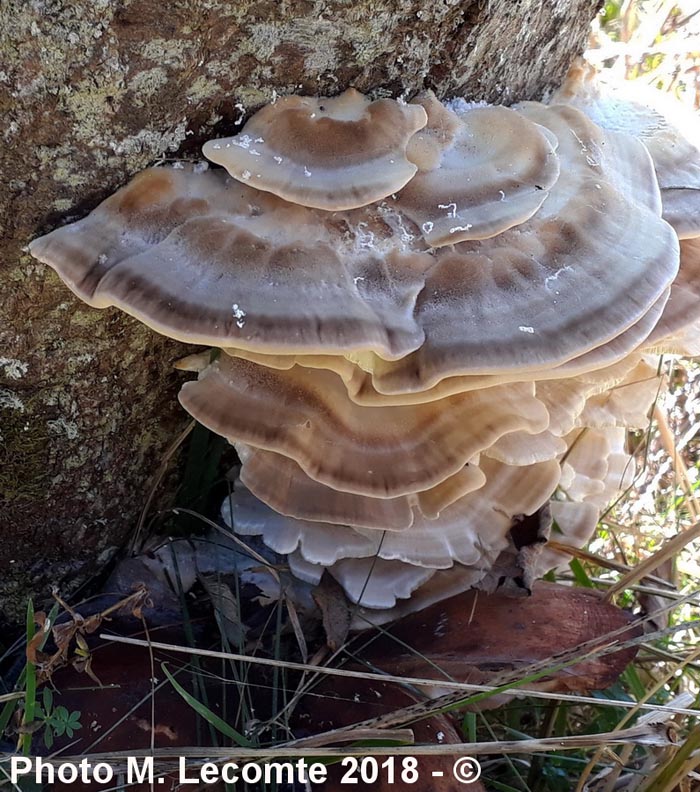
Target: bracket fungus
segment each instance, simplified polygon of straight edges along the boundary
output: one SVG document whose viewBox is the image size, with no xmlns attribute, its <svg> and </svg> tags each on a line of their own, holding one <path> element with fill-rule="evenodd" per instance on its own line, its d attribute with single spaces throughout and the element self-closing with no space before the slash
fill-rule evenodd
<svg viewBox="0 0 700 792">
<path fill-rule="evenodd" d="M 242 463 L 233 493 L 223 506 L 224 521 L 242 535 L 258 535 L 270 549 L 286 555 L 292 573 L 313 584 L 328 570 L 360 607 L 356 622 L 380 622 L 463 591 L 483 579 L 507 544 L 514 522 L 551 504 L 560 542 L 581 545 L 594 530 L 599 511 L 631 474 L 630 456 L 624 450 L 624 427 L 642 422 L 659 383 L 652 353 L 700 345 L 699 249 L 695 236 L 700 165 L 691 141 L 683 142 L 684 161 L 666 146 L 670 122 L 658 136 L 651 126 L 609 124 L 596 97 L 573 75 L 551 105 L 529 102 L 510 108 L 440 102 L 430 93 L 408 103 L 386 99 L 371 101 L 352 89 L 335 98 L 285 97 L 256 113 L 237 136 L 205 143 L 204 154 L 224 169 L 151 167 L 77 222 L 31 242 L 31 254 L 50 265 L 79 297 L 97 308 L 115 305 L 176 340 L 221 348 L 218 357 L 183 364 L 199 373 L 181 389 L 181 403 L 194 417 L 235 444 Z M 562 564 L 562 552 L 544 548 L 537 571 Z M 675 204 L 680 191 L 690 202 Z"/>
<path fill-rule="evenodd" d="M 459 116 L 441 104 L 431 92 L 417 100 L 427 112 L 427 126 L 415 135 L 408 155 L 418 166 L 418 172 L 394 200 L 394 205 L 418 226 L 427 244 L 436 247 L 492 237 L 529 219 L 541 207 L 559 176 L 559 161 L 555 154 L 557 140 L 547 130 L 508 108 L 491 106 L 476 106 Z"/>
<path fill-rule="evenodd" d="M 564 83 L 554 96 L 554 101 L 570 104 L 584 111 L 596 124 L 606 129 L 619 131 L 639 139 L 645 144 L 653 161 L 662 196 L 664 217 L 674 228 L 681 239 L 700 236 L 700 118 L 678 102 L 649 86 L 626 83 L 609 83 L 601 80 L 593 67 L 579 59 L 571 68 Z"/>
<path fill-rule="evenodd" d="M 371 102 L 352 87 L 336 98 L 284 97 L 265 107 L 253 116 L 237 136 L 205 143 L 203 153 L 209 160 L 223 166 L 234 177 L 294 203 L 324 210 L 354 209 L 382 199 L 399 190 L 411 180 L 418 168 L 406 158 L 406 148 L 414 134 L 426 125 L 426 112 L 421 106 L 404 104 L 388 99 L 381 99 Z"/>
<path fill-rule="evenodd" d="M 436 486 L 423 491 L 395 497 L 374 497 L 345 492 L 325 485 L 308 476 L 296 462 L 285 456 L 236 442 L 236 449 L 241 460 L 240 479 L 256 497 L 283 515 L 362 528 L 382 528 L 386 530 L 399 530 L 410 527 L 414 520 L 414 508 L 424 516 L 434 519 L 446 508 L 462 496 L 482 487 L 485 482 L 484 472 L 478 467 L 478 460 L 474 459 Z"/>
<path fill-rule="evenodd" d="M 356 405 L 348 397 L 341 379 L 329 371 L 294 367 L 286 371 L 269 369 L 224 355 L 203 371 L 198 381 L 186 383 L 179 394 L 182 405 L 204 425 L 233 442 L 238 441 L 281 454 L 296 461 L 309 476 L 340 491 L 382 497 L 414 493 L 436 485 L 458 472 L 471 458 L 493 444 L 500 436 L 520 429 L 532 433 L 543 431 L 549 422 L 546 411 L 534 395 L 534 383 L 528 382 L 457 394 L 440 401 L 389 408 Z"/>
</svg>

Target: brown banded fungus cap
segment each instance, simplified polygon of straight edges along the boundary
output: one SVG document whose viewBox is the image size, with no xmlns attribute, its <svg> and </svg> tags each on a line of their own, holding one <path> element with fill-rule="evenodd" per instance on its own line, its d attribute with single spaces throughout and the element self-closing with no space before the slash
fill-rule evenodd
<svg viewBox="0 0 700 792">
<path fill-rule="evenodd" d="M 449 568 L 455 561 L 467 565 L 476 564 L 483 555 L 477 541 L 477 532 L 460 524 L 459 516 L 446 513 L 437 523 L 422 519 L 403 531 L 390 531 L 354 529 L 341 524 L 306 521 L 282 516 L 257 500 L 240 484 L 234 494 L 231 518 L 227 520 L 240 535 L 261 534 L 269 547 L 279 553 L 288 554 L 299 548 L 301 556 L 311 563 L 330 566 L 342 558 L 377 557 L 432 569 Z M 505 532 L 510 524 L 506 519 Z"/>
<path fill-rule="evenodd" d="M 225 168 L 233 177 L 261 190 L 268 191 L 297 204 L 327 210 L 353 209 L 380 200 L 402 188 L 415 175 L 416 167 L 406 157 L 406 147 L 413 134 L 426 125 L 427 118 L 424 108 L 384 98 L 373 102 L 353 89 L 349 89 L 336 98 L 284 97 L 263 108 L 247 122 L 242 132 L 234 137 L 206 142 L 203 148 L 204 156 Z"/>
<path fill-rule="evenodd" d="M 680 265 L 678 273 L 671 286 L 669 299 L 659 319 L 644 345 L 663 349 L 663 340 L 672 336 L 700 321 L 700 237 L 680 241 Z"/>
<path fill-rule="evenodd" d="M 555 152 L 557 141 L 549 132 L 516 112 L 503 107 L 475 106 L 460 117 L 443 106 L 431 92 L 417 100 L 427 111 L 428 125 L 413 137 L 408 155 L 419 167 L 418 173 L 398 195 L 393 204 L 418 225 L 426 242 L 435 247 L 494 236 L 530 218 L 541 206 L 559 175 L 559 162 Z"/>
<path fill-rule="evenodd" d="M 481 488 L 486 480 L 475 458 L 454 474 L 430 489 L 391 498 L 376 498 L 338 490 L 314 480 L 292 458 L 236 442 L 235 446 L 242 463 L 240 481 L 260 500 L 281 514 L 303 520 L 338 523 L 354 527 L 384 530 L 400 530 L 412 526 L 417 513 L 431 519 L 436 518 L 447 507 L 463 496 Z"/>
<path fill-rule="evenodd" d="M 544 430 L 549 420 L 543 405 L 534 398 L 534 383 L 528 382 L 457 394 L 439 402 L 386 408 L 359 406 L 349 399 L 341 378 L 329 371 L 297 367 L 284 371 L 264 368 L 253 363 L 224 355 L 201 373 L 200 380 L 184 384 L 179 399 L 187 411 L 209 428 L 226 438 L 276 452 L 294 459 L 310 477 L 341 491 L 377 497 L 391 497 L 413 493 L 435 486 L 464 467 L 470 459 L 507 432 L 523 430 L 533 433 Z"/>
<path fill-rule="evenodd" d="M 602 128 L 620 131 L 644 141 L 652 157 L 661 191 L 665 219 L 674 227 L 680 238 L 700 236 L 700 120 L 697 115 L 670 97 L 651 87 L 628 83 L 606 83 L 601 80 L 594 67 L 580 59 L 571 68 L 563 85 L 553 96 L 553 101 L 566 103 L 578 107 Z"/>
<path fill-rule="evenodd" d="M 550 417 L 548 431 L 558 437 L 566 436 L 577 426 L 581 425 L 580 417 L 592 398 L 610 391 L 624 381 L 642 360 L 642 352 L 636 352 L 609 366 L 590 372 L 567 378 L 541 380 L 536 382 L 536 398 L 544 404 Z"/>
<path fill-rule="evenodd" d="M 391 251 L 385 255 L 344 245 L 336 231 L 328 227 L 318 213 L 285 202 L 235 182 L 221 171 L 200 173 L 190 169 L 153 168 L 143 172 L 84 219 L 37 239 L 29 246 L 33 256 L 51 265 L 80 298 L 98 309 L 114 305 L 139 318 L 155 330 L 183 342 L 222 346 L 237 345 L 252 349 L 305 353 L 370 350 L 388 358 L 399 357 L 420 346 L 424 335 L 412 316 L 416 297 L 424 283 L 424 270 L 433 263 L 429 256 Z"/>
<path fill-rule="evenodd" d="M 678 269 L 678 239 L 658 213 L 658 188 L 649 157 L 641 142 L 605 133 L 574 108 L 526 103 L 519 111 L 552 131 L 560 141 L 557 152 L 565 166 L 543 205 L 531 220 L 488 240 L 462 243 L 438 250 L 417 302 L 416 317 L 426 336 L 421 348 L 394 363 L 377 359 L 372 375 L 375 388 L 382 393 L 427 390 L 445 377 L 467 374 L 495 374 L 503 371 L 530 372 L 558 366 L 610 341 L 635 324 L 663 294 Z M 616 171 L 614 163 L 619 159 L 623 166 Z"/>
<path fill-rule="evenodd" d="M 554 129 L 567 168 L 534 218 L 492 239 L 446 247 L 435 256 L 406 250 L 406 241 L 394 234 L 396 249 L 388 251 L 379 247 L 374 231 L 364 242 L 359 216 L 337 219 L 295 206 L 217 175 L 159 169 L 145 173 L 83 220 L 32 243 L 32 254 L 52 264 L 93 306 L 118 305 L 179 340 L 236 347 L 262 353 L 351 355 L 370 374 L 376 390 L 386 395 L 427 390 L 441 380 L 456 375 L 501 376 L 548 369 L 598 347 L 625 331 L 658 299 L 678 256 L 668 228 L 638 207 L 658 188 L 634 145 L 620 151 L 582 116 L 560 120 L 563 110 L 523 109 Z M 615 150 L 609 160 L 637 163 L 639 174 L 631 185 L 617 172 L 599 154 L 605 142 Z M 156 197 L 143 222 L 130 206 L 148 205 L 152 194 Z M 624 222 L 628 216 L 639 217 L 640 227 Z M 638 205 L 627 205 L 631 193 L 638 195 Z M 581 295 L 596 295 L 588 307 Z M 625 287 L 630 280 L 638 282 L 634 292 Z M 188 206 L 197 210 L 189 220 Z"/>
<path fill-rule="evenodd" d="M 553 368 L 518 374 L 512 372 L 489 375 L 470 375 L 447 377 L 428 390 L 387 394 L 378 392 L 373 385 L 373 371 L 377 363 L 375 357 L 366 368 L 344 356 L 336 355 L 267 355 L 231 348 L 223 350 L 228 354 L 267 367 L 280 370 L 288 370 L 295 365 L 335 372 L 343 380 L 350 399 L 357 404 L 383 407 L 425 403 L 440 400 L 452 395 L 519 381 L 547 381 L 576 378 L 596 378 L 600 371 L 616 371 L 625 364 L 628 355 L 647 342 L 651 332 L 662 315 L 669 293 L 668 289 L 640 321 L 608 343 L 559 366 Z"/>
<path fill-rule="evenodd" d="M 229 354 L 273 369 L 288 370 L 294 366 L 332 371 L 341 376 L 350 400 L 360 405 L 389 407 L 438 401 L 452 395 L 519 381 L 546 381 L 579 377 L 618 365 L 647 341 L 658 337 L 657 327 L 665 311 L 671 289 L 667 288 L 638 321 L 609 341 L 558 366 L 530 371 L 502 371 L 495 374 L 450 376 L 442 378 L 433 386 L 424 390 L 422 384 L 415 390 L 400 390 L 387 393 L 376 389 L 375 385 L 385 388 L 386 380 L 400 374 L 402 365 L 408 365 L 406 360 L 398 361 L 393 366 L 372 355 L 363 357 L 355 364 L 348 356 L 332 355 L 269 355 L 231 348 L 224 350 Z M 681 288 L 681 278 L 676 281 Z"/>
<path fill-rule="evenodd" d="M 624 379 L 601 392 L 590 396 L 577 420 L 577 425 L 597 429 L 604 429 L 608 427 L 625 427 L 629 429 L 641 429 L 648 426 L 649 412 L 663 385 L 663 379 L 659 372 L 658 360 L 649 361 L 643 357 Z"/>
</svg>

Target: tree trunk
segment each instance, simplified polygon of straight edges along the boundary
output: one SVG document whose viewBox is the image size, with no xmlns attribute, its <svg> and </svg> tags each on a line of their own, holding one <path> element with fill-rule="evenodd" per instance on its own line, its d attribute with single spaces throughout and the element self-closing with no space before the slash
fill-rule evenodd
<svg viewBox="0 0 700 792">
<path fill-rule="evenodd" d="M 169 5 L 151 0 L 5 0 L 0 12 L 0 104 L 4 140 L 0 156 L 0 215 L 7 225 L 0 247 L 0 540 L 0 605 L 11 620 L 19 616 L 30 593 L 43 598 L 52 582 L 69 594 L 109 559 L 132 530 L 164 451 L 187 420 L 174 398 L 181 379 L 171 365 L 185 350 L 117 311 L 93 311 L 77 301 L 49 269 L 34 262 L 23 250 L 31 238 L 85 214 L 136 172 L 163 157 L 197 157 L 203 140 L 224 133 L 278 93 L 334 94 L 351 85 L 376 95 L 409 97 L 428 86 L 441 97 L 457 95 L 499 103 L 539 97 L 559 82 L 572 58 L 581 51 L 599 0 L 312 0 L 174 0 Z"/>
</svg>

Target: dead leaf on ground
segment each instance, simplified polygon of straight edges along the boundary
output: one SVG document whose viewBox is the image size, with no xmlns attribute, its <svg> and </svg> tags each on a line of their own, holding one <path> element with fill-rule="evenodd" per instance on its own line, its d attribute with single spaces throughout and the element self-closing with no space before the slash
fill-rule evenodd
<svg viewBox="0 0 700 792">
<path fill-rule="evenodd" d="M 485 577 L 478 583 L 477 588 L 490 594 L 499 589 L 508 596 L 519 598 L 530 596 L 534 582 L 537 578 L 537 560 L 550 536 L 552 521 L 548 503 L 532 515 L 519 515 L 514 518 L 508 538 L 509 546 L 501 552 Z"/>
<path fill-rule="evenodd" d="M 85 636 L 94 633 L 112 613 L 127 613 L 142 619 L 142 608 L 150 602 L 146 587 L 141 587 L 133 593 L 101 612 L 85 618 L 63 600 L 57 592 L 53 591 L 53 596 L 69 615 L 71 620 L 60 624 L 53 624 L 50 628 L 56 650 L 51 654 L 40 651 L 40 647 L 45 639 L 48 627 L 46 614 L 40 611 L 35 614 L 35 624 L 39 628 L 33 638 L 28 642 L 26 652 L 27 660 L 36 667 L 38 683 L 49 682 L 57 669 L 70 663 L 78 670 L 87 673 L 99 686 L 100 682 L 92 670 L 90 650 Z M 71 646 L 75 646 L 73 657 L 70 656 Z"/>
</svg>

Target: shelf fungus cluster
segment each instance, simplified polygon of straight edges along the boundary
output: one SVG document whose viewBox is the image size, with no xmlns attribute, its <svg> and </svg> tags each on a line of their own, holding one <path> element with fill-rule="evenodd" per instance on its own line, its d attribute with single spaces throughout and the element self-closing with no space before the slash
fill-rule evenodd
<svg viewBox="0 0 700 792">
<path fill-rule="evenodd" d="M 445 106 L 428 92 L 411 101 L 371 100 L 351 89 L 336 98 L 285 97 L 262 109 L 234 137 L 206 142 L 203 153 L 221 169 L 197 166 L 155 167 L 140 174 L 85 218 L 32 242 L 31 254 L 52 266 L 78 297 L 95 307 L 116 306 L 172 338 L 221 350 L 201 356 L 198 378 L 183 385 L 180 402 L 197 420 L 234 443 L 242 463 L 232 500 L 224 505 L 224 517 L 241 535 L 259 535 L 270 548 L 286 555 L 293 574 L 314 584 L 327 569 L 371 621 L 435 601 L 479 583 L 507 547 L 513 523 L 550 503 L 559 542 L 582 545 L 595 529 L 600 510 L 633 473 L 625 446 L 625 427 L 643 425 L 658 386 L 656 352 L 700 352 L 700 223 L 700 153 L 671 122 L 610 126 L 601 93 L 580 67 L 550 105 L 528 102 L 509 108 L 454 101 Z M 567 559 L 546 546 L 537 563 L 538 573 Z"/>
</svg>

